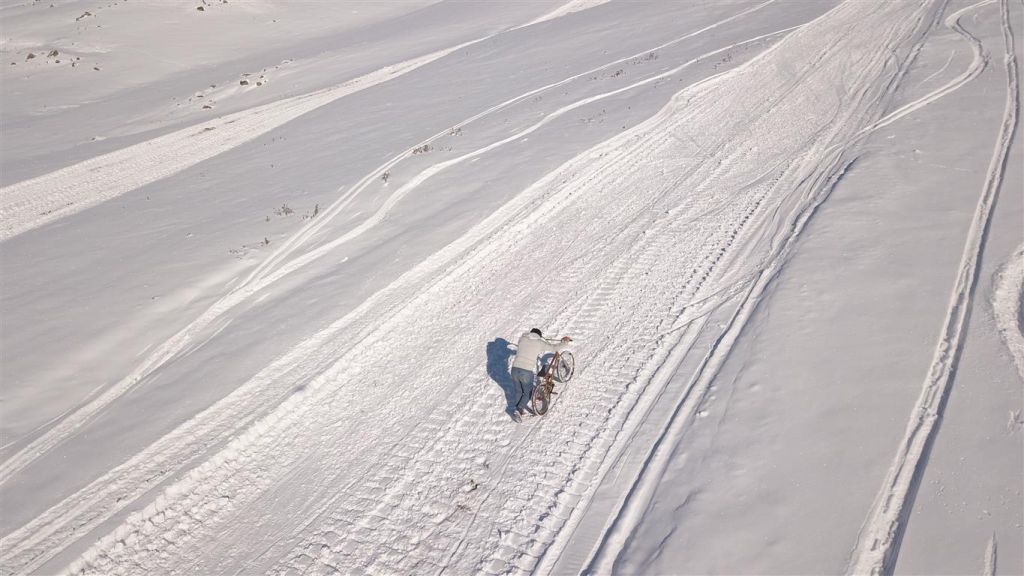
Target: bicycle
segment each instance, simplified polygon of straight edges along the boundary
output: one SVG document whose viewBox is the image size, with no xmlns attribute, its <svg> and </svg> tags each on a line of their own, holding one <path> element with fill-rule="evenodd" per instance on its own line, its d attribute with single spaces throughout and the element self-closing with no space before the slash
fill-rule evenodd
<svg viewBox="0 0 1024 576">
<path fill-rule="evenodd" d="M 544 415 L 549 409 L 552 399 L 552 395 L 557 394 L 554 390 L 555 383 L 567 383 L 573 376 L 575 367 L 574 356 L 568 351 L 560 351 L 555 353 L 551 361 L 546 364 L 539 375 L 539 380 L 533 392 L 531 399 L 531 404 L 535 414 Z"/>
</svg>

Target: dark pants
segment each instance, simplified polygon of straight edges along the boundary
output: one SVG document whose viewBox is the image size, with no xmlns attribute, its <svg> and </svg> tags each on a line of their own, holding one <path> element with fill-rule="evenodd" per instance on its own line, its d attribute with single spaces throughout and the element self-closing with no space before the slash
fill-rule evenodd
<svg viewBox="0 0 1024 576">
<path fill-rule="evenodd" d="M 533 393 L 535 376 L 534 372 L 514 366 L 511 370 L 512 379 L 515 386 L 513 390 L 519 394 L 519 398 L 514 407 L 516 410 L 525 410 Z"/>
</svg>

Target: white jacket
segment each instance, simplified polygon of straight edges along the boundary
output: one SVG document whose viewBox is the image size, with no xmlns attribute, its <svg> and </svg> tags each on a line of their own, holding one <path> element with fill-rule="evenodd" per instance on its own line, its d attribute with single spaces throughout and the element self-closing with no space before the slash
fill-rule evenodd
<svg viewBox="0 0 1024 576">
<path fill-rule="evenodd" d="M 537 372 L 537 361 L 540 356 L 547 353 L 552 353 L 563 350 L 567 347 L 567 343 L 563 343 L 559 340 L 547 339 L 540 336 L 532 332 L 526 332 L 520 338 L 517 345 L 517 351 L 515 359 L 513 363 L 513 368 L 521 368 L 533 372 Z"/>
</svg>

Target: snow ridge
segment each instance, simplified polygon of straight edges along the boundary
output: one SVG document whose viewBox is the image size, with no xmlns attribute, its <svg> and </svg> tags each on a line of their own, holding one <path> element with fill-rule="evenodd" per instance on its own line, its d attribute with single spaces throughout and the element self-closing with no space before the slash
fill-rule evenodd
<svg viewBox="0 0 1024 576">
<path fill-rule="evenodd" d="M 1013 357 L 1019 375 L 1024 381 L 1024 327 L 1021 322 L 1024 317 L 1024 261 L 1024 245 L 1020 245 L 1014 252 L 998 274 L 992 305 L 998 328 L 1003 340 Z"/>
<path fill-rule="evenodd" d="M 997 542 L 995 534 L 993 533 L 987 544 L 985 552 L 985 559 L 982 576 L 996 576 L 997 556 Z"/>
<path fill-rule="evenodd" d="M 1006 0 L 1001 0 L 1000 5 L 1002 28 L 1005 45 L 1004 59 L 1007 79 L 1007 96 L 1003 119 L 958 270 L 949 309 L 930 369 L 923 385 L 922 393 L 911 415 L 907 430 L 859 539 L 848 574 L 891 574 L 894 568 L 902 535 L 908 521 L 913 499 L 927 463 L 927 454 L 937 433 L 962 349 L 964 332 L 972 306 L 980 260 L 987 236 L 990 218 L 1000 189 L 1017 120 L 1019 105 L 1017 65 Z M 966 8 L 950 16 L 945 23 L 962 35 L 970 36 L 956 21 L 965 11 L 985 5 L 987 1 Z M 976 40 L 970 40 L 977 51 L 981 49 Z"/>
</svg>

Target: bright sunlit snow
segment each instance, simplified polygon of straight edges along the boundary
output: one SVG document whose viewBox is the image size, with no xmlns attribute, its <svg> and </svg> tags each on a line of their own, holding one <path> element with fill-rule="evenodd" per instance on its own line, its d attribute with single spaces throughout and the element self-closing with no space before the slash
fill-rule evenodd
<svg viewBox="0 0 1024 576">
<path fill-rule="evenodd" d="M 1024 574 L 1024 155 L 1021 151 L 1020 74 L 1024 4 L 1016 0 L 521 1 L 2 0 L 0 12 L 0 574 Z M 520 334 L 536 326 L 552 337 L 570 334 L 577 369 L 544 416 L 510 417 L 516 391 L 509 370 Z"/>
</svg>

